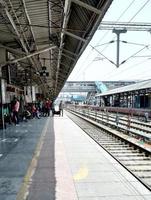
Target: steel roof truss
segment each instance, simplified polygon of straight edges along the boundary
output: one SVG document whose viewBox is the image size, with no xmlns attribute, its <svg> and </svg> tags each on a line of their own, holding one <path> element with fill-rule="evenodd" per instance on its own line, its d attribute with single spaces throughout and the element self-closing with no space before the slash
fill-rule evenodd
<svg viewBox="0 0 151 200">
<path fill-rule="evenodd" d="M 19 39 L 22 46 L 26 53 L 28 53 L 28 50 L 24 42 L 24 41 L 19 32 L 13 19 L 13 18 L 9 12 L 6 4 L 3 0 L 0 0 L 0 2 L 3 6 L 3 8 L 5 12 L 5 13 L 9 20 L 15 32 L 18 37 L 18 39 Z"/>
<path fill-rule="evenodd" d="M 16 20 L 17 23 L 20 24 L 19 17 L 22 17 L 25 11 L 21 5 L 21 7 L 19 6 L 20 13 L 17 17 L 17 14 L 14 9 L 12 2 L 9 0 L 9 3 L 11 7 L 11 10 L 8 9 L 7 5 L 5 6 L 5 10 L 6 9 L 8 13 L 7 15 L 9 19 L 11 23 L 12 25 L 12 22 L 11 22 L 12 20 L 15 26 L 16 26 L 15 20 Z M 17 30 L 18 32 L 19 34 L 23 41 L 25 40 L 26 42 L 27 47 L 30 49 L 30 45 L 28 40 L 27 39 L 25 30 L 26 28 L 26 32 L 27 31 L 29 27 L 26 25 L 25 24 L 25 29 L 21 26 L 23 25 L 19 25 L 19 29 L 20 27 L 19 32 L 17 29 L 17 26 L 15 29 L 16 32 Z M 13 14 L 15 18 L 13 18 L 13 16 L 9 13 L 12 12 L 12 14 Z M 12 19 L 10 20 L 10 16 Z M 14 29 L 14 26 L 13 27 Z M 18 34 L 17 35 L 18 37 Z"/>
<path fill-rule="evenodd" d="M 74 60 L 76 59 L 72 57 L 68 55 L 67 55 L 64 53 L 62 53 L 63 57 L 64 55 L 65 57 L 71 59 L 69 60 Z"/>
<path fill-rule="evenodd" d="M 26 16 L 28 21 L 28 25 L 30 28 L 32 35 L 32 36 L 34 40 L 35 43 L 35 37 L 31 24 L 30 18 L 28 14 L 27 8 L 26 7 L 25 0 L 22 0 L 22 2 Z"/>
<path fill-rule="evenodd" d="M 0 44 L 0 47 L 5 49 L 12 53 L 19 55 L 22 54 L 22 55 L 26 55 L 26 53 L 22 51 L 18 50 L 14 48 L 12 48 L 2 44 Z"/>
<path fill-rule="evenodd" d="M 60 5 L 60 1 L 57 3 L 52 0 L 49 0 L 49 2 L 53 5 L 52 8 L 53 9 L 57 7 L 61 8 L 62 9 L 63 9 L 63 5 L 64 4 Z M 55 10 L 56 12 L 56 9 Z"/>
<path fill-rule="evenodd" d="M 86 40 L 85 39 L 78 36 L 68 31 L 64 31 L 63 29 L 63 33 L 76 39 L 81 41 L 86 42 Z"/>
<path fill-rule="evenodd" d="M 5 64 L 15 63 L 23 60 L 27 58 L 29 58 L 42 53 L 50 50 L 55 48 L 57 47 L 53 45 L 51 46 L 50 46 L 46 48 L 36 51 L 32 53 L 30 53 L 27 55 L 23 57 L 15 59 L 11 61 L 1 64 L 1 67 L 7 65 Z"/>
<path fill-rule="evenodd" d="M 68 50 L 63 48 L 63 52 L 64 50 L 65 52 L 70 54 L 74 56 L 78 56 L 78 55 Z"/>
<path fill-rule="evenodd" d="M 91 11 L 97 14 L 101 14 L 101 11 L 98 9 L 92 6 L 88 5 L 88 4 L 83 2 L 79 0 L 70 0 L 73 2 L 76 4 L 77 4 L 82 7 L 86 8 L 86 9 Z"/>
<path fill-rule="evenodd" d="M 60 36 L 61 40 L 59 49 L 58 62 L 57 66 L 56 79 L 55 92 L 57 91 L 58 77 L 59 70 L 61 59 L 62 50 L 63 42 L 64 33 L 63 30 L 66 29 L 67 23 L 68 23 L 69 15 L 70 8 L 71 4 L 71 0 L 65 0 L 64 11 L 64 16 L 62 28 L 61 37 Z"/>
</svg>

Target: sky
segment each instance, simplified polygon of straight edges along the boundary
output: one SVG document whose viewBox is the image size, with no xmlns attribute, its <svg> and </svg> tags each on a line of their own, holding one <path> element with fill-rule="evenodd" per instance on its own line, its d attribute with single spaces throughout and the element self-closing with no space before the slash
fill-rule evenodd
<svg viewBox="0 0 151 200">
<path fill-rule="evenodd" d="M 116 34 L 111 31 L 113 30 L 97 30 L 89 44 L 79 59 L 68 79 L 68 81 L 107 81 L 130 80 L 142 80 L 151 79 L 151 33 L 146 31 L 127 31 L 127 33 L 120 34 L 120 41 L 126 41 L 127 43 L 120 42 L 120 63 L 125 60 L 127 61 L 118 68 L 108 60 L 110 60 L 116 64 Z M 104 17 L 102 23 L 103 21 L 128 22 L 134 22 L 151 23 L 151 0 L 114 0 Z M 114 39 L 114 43 L 108 43 Z M 150 57 L 144 57 L 149 55 Z M 95 49 L 91 47 L 95 47 Z"/>
</svg>

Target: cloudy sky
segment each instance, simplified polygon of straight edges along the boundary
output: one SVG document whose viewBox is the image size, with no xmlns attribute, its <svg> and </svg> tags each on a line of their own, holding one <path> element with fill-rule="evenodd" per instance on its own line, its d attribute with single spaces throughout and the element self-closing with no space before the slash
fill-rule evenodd
<svg viewBox="0 0 151 200">
<path fill-rule="evenodd" d="M 120 35 L 120 63 L 125 60 L 125 63 L 120 65 L 119 69 L 113 64 L 109 61 L 116 63 L 116 35 L 110 30 L 98 30 L 82 55 L 76 65 L 68 80 L 77 81 L 92 81 L 99 80 L 97 81 L 116 80 L 134 80 L 151 79 L 151 33 L 147 31 L 129 31 Z M 114 0 L 103 20 L 104 21 L 127 22 L 138 22 L 151 23 L 151 0 Z M 113 40 L 115 41 L 112 43 L 108 43 Z M 123 43 L 122 41 L 126 41 L 128 43 Z M 94 50 L 92 46 L 96 48 Z"/>
</svg>

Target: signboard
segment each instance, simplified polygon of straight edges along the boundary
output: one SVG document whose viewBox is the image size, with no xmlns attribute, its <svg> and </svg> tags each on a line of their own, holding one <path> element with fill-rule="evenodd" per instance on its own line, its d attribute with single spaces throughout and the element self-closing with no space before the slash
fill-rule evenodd
<svg viewBox="0 0 151 200">
<path fill-rule="evenodd" d="M 32 86 L 26 86 L 24 87 L 25 99 L 27 103 L 31 103 L 36 101 L 36 97 L 35 86 L 30 87 Z"/>
<path fill-rule="evenodd" d="M 35 90 L 35 86 L 32 86 L 32 101 L 35 102 L 36 101 L 36 97 L 35 92 L 36 94 Z"/>
</svg>

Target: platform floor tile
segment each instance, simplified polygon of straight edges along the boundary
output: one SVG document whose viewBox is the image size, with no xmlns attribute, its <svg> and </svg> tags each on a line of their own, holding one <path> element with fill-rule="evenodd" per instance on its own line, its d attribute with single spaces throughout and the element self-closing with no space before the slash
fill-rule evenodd
<svg viewBox="0 0 151 200">
<path fill-rule="evenodd" d="M 147 189 L 140 183 L 125 169 L 100 147 L 90 138 L 75 124 L 66 116 L 62 118 L 54 118 L 54 126 L 56 141 L 56 146 L 61 145 L 62 149 L 60 152 L 65 152 L 65 159 L 70 169 L 70 174 L 72 179 L 71 182 L 73 181 L 76 192 L 77 198 L 80 200 L 116 200 L 148 200 L 151 196 L 151 192 Z"/>
</svg>

